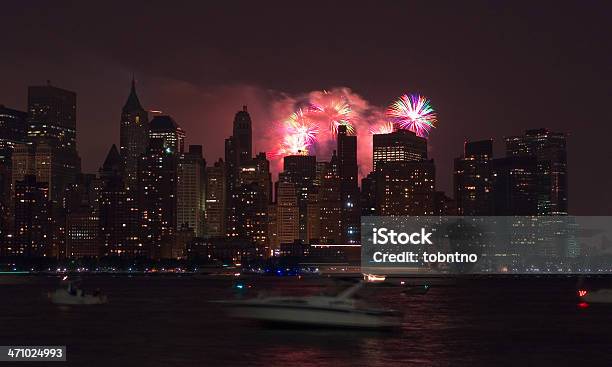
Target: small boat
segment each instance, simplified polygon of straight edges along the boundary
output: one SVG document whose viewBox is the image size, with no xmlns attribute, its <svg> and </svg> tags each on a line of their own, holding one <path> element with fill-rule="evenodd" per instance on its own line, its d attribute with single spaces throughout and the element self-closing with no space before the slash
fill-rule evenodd
<svg viewBox="0 0 612 367">
<path fill-rule="evenodd" d="M 402 291 L 402 295 L 423 295 L 427 293 L 429 291 L 430 287 L 427 285 L 422 285 L 420 286 L 410 286 L 406 287 L 406 289 Z"/>
<path fill-rule="evenodd" d="M 107 296 L 100 294 L 98 291 L 91 294 L 86 294 L 84 290 L 77 288 L 70 283 L 67 288 L 62 288 L 58 289 L 53 292 L 49 292 L 48 296 L 52 303 L 62 305 L 91 305 L 104 304 L 108 302 Z"/>
<path fill-rule="evenodd" d="M 592 303 L 612 303 L 612 289 L 601 289 L 594 291 L 589 291 L 582 289 L 577 291 L 579 297 L 583 302 Z"/>
<path fill-rule="evenodd" d="M 362 286 L 364 282 L 359 282 L 335 296 L 278 297 L 271 297 L 216 302 L 227 306 L 230 314 L 235 317 L 257 321 L 268 324 L 309 327 L 336 328 L 390 329 L 399 327 L 401 323 L 401 314 L 395 310 L 370 308 L 358 305 L 358 301 L 353 296 Z"/>
<path fill-rule="evenodd" d="M 364 280 L 367 282 L 374 283 L 378 283 L 383 282 L 386 280 L 386 276 L 384 275 L 368 274 L 364 274 Z"/>
</svg>

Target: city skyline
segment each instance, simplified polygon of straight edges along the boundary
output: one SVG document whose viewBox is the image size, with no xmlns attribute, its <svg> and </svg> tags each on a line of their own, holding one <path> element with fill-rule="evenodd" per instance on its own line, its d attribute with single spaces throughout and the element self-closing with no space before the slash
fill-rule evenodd
<svg viewBox="0 0 612 367">
<path fill-rule="evenodd" d="M 201 3 L 194 11 L 152 3 L 144 9 L 134 4 L 122 4 L 123 13 L 117 14 L 112 4 L 96 9 L 96 18 L 112 18 L 116 27 L 87 21 L 89 10 L 83 4 L 54 3 L 55 11 L 28 11 L 27 4 L 7 4 L 4 10 L 3 34 L 12 34 L 5 42 L 6 53 L 0 64 L 4 86 L 0 92 L 0 103 L 19 110 L 26 109 L 25 87 L 42 84 L 49 78 L 55 85 L 78 92 L 79 149 L 85 171 L 95 172 L 107 153 L 106 141 L 119 143 L 115 112 L 124 104 L 132 73 L 136 75 L 144 108 L 169 113 L 190 133 L 189 144 L 202 144 L 205 157 L 210 161 L 223 155 L 223 140 L 231 129 L 232 111 L 248 104 L 256 133 L 273 120 L 269 108 L 283 94 L 298 97 L 309 92 L 347 86 L 375 106 L 385 106 L 405 91 L 417 91 L 430 98 L 439 113 L 440 127 L 430 135 L 431 155 L 439 168 L 438 182 L 443 191 L 451 192 L 453 159 L 462 152 L 462 141 L 494 138 L 496 155 L 503 150 L 503 138 L 531 128 L 543 127 L 568 133 L 570 184 L 571 210 L 578 214 L 609 214 L 612 210 L 612 198 L 607 189 L 612 183 L 612 173 L 582 163 L 594 158 L 610 158 L 605 138 L 611 134 L 609 121 L 612 117 L 606 107 L 609 96 L 609 28 L 604 26 L 610 7 L 606 4 L 495 4 L 488 3 L 450 4 L 442 10 L 432 4 L 384 2 L 368 8 L 336 3 L 314 14 L 323 26 L 312 29 L 305 14 L 294 14 L 285 4 L 264 9 L 248 3 L 209 6 Z M 170 25 L 162 30 L 151 26 L 151 19 Z M 407 30 L 403 24 L 409 19 L 412 26 Z M 144 29 L 148 32 L 132 32 L 128 29 Z"/>
<path fill-rule="evenodd" d="M 127 95 L 121 116 L 122 121 L 129 120 L 129 116 L 136 116 L 140 114 L 138 118 L 148 119 L 150 124 L 152 122 L 155 124 L 158 120 L 162 123 L 167 123 L 176 125 L 179 129 L 180 133 L 180 140 L 173 143 L 177 152 L 188 151 L 184 148 L 194 144 L 186 144 L 185 141 L 189 142 L 197 139 L 188 134 L 174 119 L 170 113 L 158 110 L 148 110 L 140 105 L 139 97 L 138 96 L 141 92 L 136 93 L 137 83 L 132 75 L 130 92 Z M 365 145 L 367 157 L 359 157 L 358 162 L 358 186 L 361 187 L 361 180 L 367 176 L 369 172 L 374 171 L 376 166 L 376 150 L 372 145 L 376 140 L 375 136 L 384 136 L 379 132 L 377 132 L 373 129 L 369 129 L 366 134 L 361 134 L 360 138 L 361 145 Z M 267 146 L 273 148 L 266 150 L 257 151 L 257 148 L 249 147 L 249 152 L 245 152 L 243 160 L 248 160 L 248 157 L 254 157 L 259 153 L 265 153 L 266 157 L 270 162 L 270 172 L 273 174 L 272 179 L 276 182 L 279 178 L 278 174 L 282 172 L 284 157 L 293 155 L 290 153 L 279 155 L 274 148 L 276 143 L 268 143 Z M 451 171 L 440 173 L 440 170 L 436 170 L 435 176 L 437 188 L 446 193 L 452 197 L 455 190 L 453 179 L 452 167 Z M 503 157 L 507 148 L 505 146 L 494 149 L 496 140 L 501 140 L 506 144 L 507 138 L 512 138 L 520 134 L 523 131 L 518 131 L 507 137 L 503 137 L 498 139 L 491 137 L 483 140 L 489 141 L 493 144 L 491 147 L 491 157 L 496 158 Z M 265 140 L 269 134 L 280 136 L 278 132 L 273 132 L 280 124 L 276 123 L 267 130 L 263 131 L 250 133 L 252 137 L 247 138 L 254 143 L 248 143 L 255 145 L 258 141 Z M 321 144 L 329 146 L 324 148 L 325 154 L 319 155 L 315 152 L 311 154 L 317 157 L 317 162 L 328 161 L 332 158 L 328 151 L 335 150 L 335 141 L 330 146 L 328 141 Z M 432 154 L 430 146 L 429 138 L 421 138 L 425 141 L 423 157 L 426 158 Z M 96 173 L 103 165 L 104 160 L 108 159 L 108 147 L 104 157 L 95 170 L 87 171 L 83 169 L 82 174 Z M 76 99 L 77 92 L 66 90 L 53 84 L 47 79 L 47 87 L 74 94 Z M 224 156 L 222 153 L 219 157 L 207 157 L 203 155 L 204 161 L 208 158 L 208 162 L 214 163 L 218 159 L 227 159 L 227 151 Z M 460 144 L 456 146 L 463 146 L 471 142 L 479 143 L 480 139 L 466 139 Z M 143 142 L 138 143 L 142 146 L 141 153 L 135 155 L 135 158 L 144 151 L 147 145 L 148 138 Z M 437 167 L 446 165 L 435 159 L 435 151 L 432 157 L 428 157 L 435 162 Z M 27 112 L 16 109 L 12 109 L 8 106 L 2 106 L 15 113 Z M 130 115 L 126 110 L 131 104 L 136 111 Z M 116 140 L 123 142 L 127 137 L 122 137 L 123 132 L 120 132 Z M 367 159 L 366 169 L 362 170 L 362 161 Z M 124 145 L 112 142 L 111 145 L 116 145 L 118 150 Z M 376 122 L 380 120 L 373 119 L 375 122 L 371 124 L 372 127 L 379 126 Z M 465 153 L 462 152 L 452 159 L 454 160 Z M 42 87 L 29 87 L 32 91 Z M 242 110 L 246 112 L 247 105 L 243 105 Z M 526 131 L 535 130 L 535 127 L 524 130 Z M 561 134 L 567 138 L 569 134 L 563 133 Z M 125 177 L 129 184 L 130 176 Z M 358 136 L 354 132 L 348 135 Z M 537 127 L 543 129 L 548 129 L 545 127 Z M 368 141 L 363 141 L 364 136 Z M 236 109 L 239 115 L 240 109 Z M 76 153 L 79 153 L 78 146 Z M 228 115 L 233 114 L 228 111 Z M 446 128 L 443 124 L 441 128 Z M 434 129 L 434 133 L 439 129 Z M 152 138 L 156 136 L 154 132 Z M 134 163 L 131 168 L 135 168 Z M 348 104 L 352 103 L 349 99 Z M 144 134 L 148 134 L 147 130 Z M 363 155 L 361 151 L 359 155 Z M 80 157 L 78 157 L 80 165 Z M 446 182 L 447 178 L 450 182 Z M 178 145 L 180 142 L 180 149 Z"/>
<path fill-rule="evenodd" d="M 365 123 L 361 120 L 368 110 L 359 110 L 355 120 L 351 112 L 355 96 L 343 90 L 339 105 L 333 91 L 311 96 L 324 104 L 313 104 L 317 129 L 329 129 L 327 140 L 280 154 L 272 152 L 254 153 L 252 119 L 246 104 L 234 114 L 232 135 L 224 139 L 225 156 L 208 167 L 200 145 L 185 144 L 187 133 L 172 116 L 153 111 L 150 119 L 140 103 L 135 82 L 132 78 L 130 91 L 119 117 L 121 147 L 112 144 L 97 174 L 82 172 L 76 144 L 76 93 L 51 85 L 28 87 L 28 113 L 2 107 L 0 111 L 1 142 L 0 181 L 0 255 L 57 258 L 117 257 L 183 260 L 194 256 L 240 263 L 258 261 L 305 251 L 301 246 L 358 245 L 362 242 L 360 217 L 364 215 L 398 216 L 511 215 L 568 215 L 566 134 L 545 129 L 532 129 L 505 139 L 506 157 L 494 157 L 492 140 L 465 142 L 463 154 L 455 159 L 453 193 L 448 195 L 436 185 L 436 163 L 428 155 L 428 139 L 419 126 L 423 118 L 436 118 L 427 107 L 400 114 L 407 124 L 393 122 L 393 127 L 377 134 L 372 130 L 359 134 Z M 316 155 L 319 143 L 332 152 L 330 159 Z M 272 176 L 271 161 L 282 164 L 277 179 Z M 372 168 L 363 165 L 364 160 L 373 162 Z M 425 99 L 411 95 L 413 101 Z"/>
</svg>

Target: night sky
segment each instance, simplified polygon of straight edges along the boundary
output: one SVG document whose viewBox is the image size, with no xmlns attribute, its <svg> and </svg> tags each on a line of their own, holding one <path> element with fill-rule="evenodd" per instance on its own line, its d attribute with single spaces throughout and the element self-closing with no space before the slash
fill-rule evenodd
<svg viewBox="0 0 612 367">
<path fill-rule="evenodd" d="M 564 2 L 378 1 L 357 6 L 356 2 L 281 2 L 231 1 L 215 6 L 200 1 L 189 4 L 181 2 L 111 2 L 14 1 L 3 3 L 0 12 L 0 105 L 26 110 L 28 85 L 42 85 L 49 79 L 53 85 L 77 92 L 78 147 L 85 172 L 96 172 L 111 144 L 118 143 L 120 112 L 128 93 L 132 72 L 136 77 L 139 95 L 145 108 L 171 114 L 187 132 L 188 143 L 202 144 L 209 164 L 223 155 L 223 139 L 230 135 L 233 114 L 247 103 L 253 119 L 256 150 L 271 125 L 270 107 L 283 95 L 297 96 L 314 90 L 348 87 L 374 105 L 385 106 L 407 90 L 429 96 L 439 115 L 439 127 L 430 134 L 430 156 L 436 160 L 438 187 L 452 195 L 452 159 L 461 154 L 463 141 L 494 137 L 497 157 L 503 155 L 502 137 L 522 133 L 524 129 L 543 127 L 568 133 L 570 212 L 583 215 L 612 214 L 612 171 L 609 164 L 612 157 L 612 45 L 612 3 L 583 1 L 570 4 Z"/>
</svg>

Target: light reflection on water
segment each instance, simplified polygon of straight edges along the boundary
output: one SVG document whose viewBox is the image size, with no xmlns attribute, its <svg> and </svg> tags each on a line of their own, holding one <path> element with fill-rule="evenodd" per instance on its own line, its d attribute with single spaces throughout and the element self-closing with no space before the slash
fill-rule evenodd
<svg viewBox="0 0 612 367">
<path fill-rule="evenodd" d="M 231 280 L 215 280 L 168 277 L 125 277 L 93 276 L 85 279 L 84 286 L 101 289 L 109 295 L 109 304 L 100 306 L 54 306 L 44 296 L 58 285 L 58 279 L 38 277 L 22 284 L 2 285 L 0 291 L 0 345 L 67 345 L 68 366 L 114 366 L 131 364 L 153 366 L 344 366 L 348 365 L 383 366 L 409 365 L 440 366 L 540 365 L 607 362 L 612 357 L 609 346 L 612 341 L 612 307 L 578 308 L 574 296 L 575 281 L 570 279 L 528 280 L 484 280 L 463 282 L 454 287 L 434 287 L 425 295 L 402 296 L 396 289 L 381 289 L 369 293 L 377 303 L 406 312 L 402 330 L 398 332 L 375 332 L 348 330 L 271 329 L 226 317 L 220 306 L 207 301 L 232 297 Z M 256 291 L 273 291 L 294 294 L 317 293 L 325 288 L 317 280 L 297 280 L 293 278 L 266 278 L 254 281 Z"/>
</svg>

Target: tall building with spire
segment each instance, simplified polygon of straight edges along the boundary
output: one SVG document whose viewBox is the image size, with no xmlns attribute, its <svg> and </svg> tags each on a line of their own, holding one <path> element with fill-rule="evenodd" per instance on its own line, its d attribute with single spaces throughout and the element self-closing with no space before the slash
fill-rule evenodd
<svg viewBox="0 0 612 367">
<path fill-rule="evenodd" d="M 251 118 L 245 105 L 242 110 L 237 112 L 234 118 L 232 136 L 225 140 L 225 151 L 226 173 L 227 177 L 226 182 L 227 195 L 226 196 L 226 235 L 229 237 L 239 237 L 237 205 L 239 200 L 238 194 L 239 176 L 241 166 L 249 163 L 252 158 L 252 125 Z"/>
<path fill-rule="evenodd" d="M 125 175 L 125 183 L 128 188 L 133 187 L 137 179 L 137 168 L 139 157 L 146 152 L 149 139 L 149 124 L 147 111 L 142 106 L 137 95 L 135 85 L 134 79 L 132 79 L 131 90 L 126 102 L 122 109 L 120 131 L 120 153 L 123 163 Z"/>
</svg>

